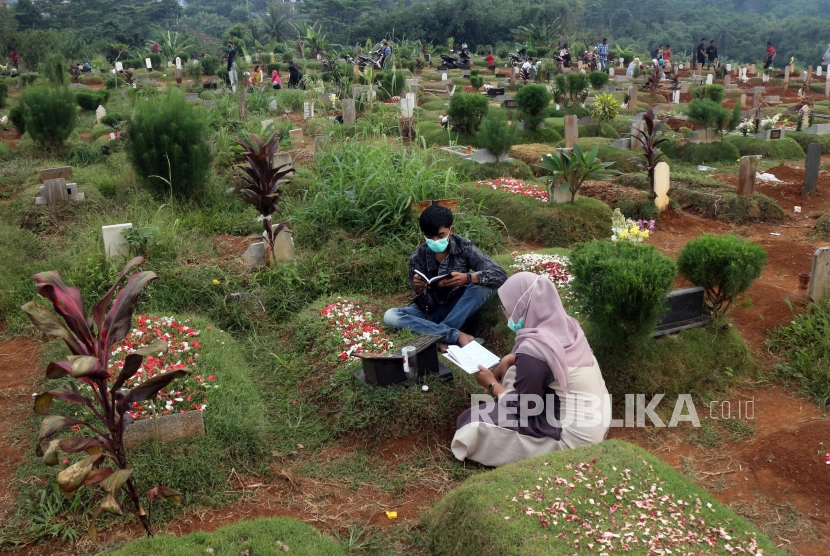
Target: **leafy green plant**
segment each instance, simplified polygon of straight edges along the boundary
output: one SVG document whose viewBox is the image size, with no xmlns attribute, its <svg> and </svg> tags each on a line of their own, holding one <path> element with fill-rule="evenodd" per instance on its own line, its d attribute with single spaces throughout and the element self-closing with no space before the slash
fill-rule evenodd
<svg viewBox="0 0 830 556">
<path fill-rule="evenodd" d="M 68 85 L 69 81 L 69 76 L 66 62 L 63 56 L 59 54 L 51 54 L 41 66 L 40 70 L 44 75 L 51 86 L 56 87 L 64 87 Z"/>
<path fill-rule="evenodd" d="M 125 80 L 120 77 L 112 76 L 107 78 L 105 82 L 105 87 L 108 89 L 123 88 L 125 85 Z"/>
<path fill-rule="evenodd" d="M 592 106 L 591 116 L 600 126 L 600 131 L 603 125 L 613 122 L 620 112 L 620 103 L 616 100 L 612 94 L 606 93 L 598 93 Z M 592 72 L 595 73 L 600 73 L 607 76 L 604 72 Z"/>
<path fill-rule="evenodd" d="M 567 74 L 560 74 L 555 77 L 555 89 L 559 93 L 553 93 L 563 99 L 567 95 L 571 102 L 583 103 L 588 94 L 590 81 L 587 74 L 576 72 L 572 72 Z"/>
<path fill-rule="evenodd" d="M 101 162 L 104 158 L 100 150 L 86 143 L 81 143 L 73 146 L 69 151 L 66 158 L 67 164 L 74 166 L 87 166 Z"/>
<path fill-rule="evenodd" d="M 570 154 L 567 150 L 560 149 L 558 153 L 550 154 L 544 157 L 541 163 L 536 165 L 550 173 L 540 179 L 548 179 L 550 191 L 550 198 L 553 199 L 553 189 L 558 183 L 563 191 L 570 191 L 571 197 L 571 203 L 575 203 L 575 197 L 584 180 L 609 180 L 621 172 L 609 169 L 614 163 L 604 163 L 597 159 L 598 147 L 594 147 L 590 152 L 584 153 L 577 143 Z"/>
<path fill-rule="evenodd" d="M 124 286 L 119 289 L 119 285 L 130 270 L 144 262 L 143 258 L 137 257 L 128 262 L 109 291 L 95 305 L 90 316 L 86 313 L 80 291 L 65 285 L 58 271 L 43 272 L 34 276 L 38 293 L 49 301 L 63 322 L 39 303 L 31 302 L 23 306 L 33 325 L 44 334 L 63 340 L 73 355 L 62 361 L 49 363 L 45 376 L 50 379 L 69 379 L 67 386 L 35 395 L 34 412 L 43 416 L 36 452 L 47 466 L 58 465 L 60 451 L 70 454 L 87 452 L 87 456 L 73 463 L 58 474 L 57 483 L 64 494 L 70 496 L 83 486 L 100 485 L 105 494 L 103 499 L 91 513 L 89 536 L 97 541 L 95 520 L 104 511 L 120 515 L 127 510 L 139 519 L 148 536 L 152 534 L 149 517 L 143 506 L 127 460 L 123 437 L 128 411 L 132 405 L 150 399 L 176 379 L 189 374 L 188 369 L 179 369 L 154 376 L 129 389 L 123 389 L 124 385 L 141 367 L 145 355 L 166 350 L 166 342 L 162 340 L 127 356 L 124 365 L 112 385 L 109 361 L 112 347 L 125 338 L 130 330 L 139 295 L 146 285 L 157 277 L 153 272 L 143 271 L 132 275 Z M 53 399 L 84 406 L 89 416 L 89 421 L 49 413 Z M 146 492 L 148 503 L 158 498 L 180 502 L 182 496 L 168 487 L 157 486 Z M 93 436 L 70 436 L 54 439 L 56 432 L 71 427 L 92 432 Z M 123 492 L 131 502 L 132 509 L 121 503 L 119 498 Z M 44 440 L 49 440 L 47 447 L 43 448 Z"/>
<path fill-rule="evenodd" d="M 470 79 L 470 83 L 473 88 L 477 90 L 481 88 L 482 87 L 484 83 L 484 79 L 482 76 L 478 75 L 471 75 Z"/>
<path fill-rule="evenodd" d="M 673 284 L 675 272 L 675 263 L 650 245 L 627 242 L 612 243 L 607 240 L 597 240 L 577 246 L 571 254 L 569 268 L 574 277 L 571 287 L 588 319 L 588 330 L 591 342 L 626 348 L 639 341 L 648 338 L 665 306 L 665 295 Z"/>
<path fill-rule="evenodd" d="M 725 98 L 725 90 L 723 86 L 714 84 L 709 85 L 703 85 L 693 90 L 693 94 L 694 98 L 707 99 L 720 104 Z"/>
<path fill-rule="evenodd" d="M 667 120 L 660 120 L 655 122 L 655 113 L 654 108 L 650 108 L 643 117 L 644 129 L 636 128 L 632 136 L 632 147 L 636 143 L 642 150 L 637 159 L 638 166 L 644 170 L 648 175 L 652 197 L 656 197 L 654 190 L 654 172 L 657 164 L 667 157 L 658 146 L 667 141 L 665 135 L 668 129 L 664 129 Z"/>
<path fill-rule="evenodd" d="M 200 61 L 200 66 L 203 73 L 209 76 L 215 75 L 220 65 L 220 61 L 216 56 L 210 55 L 205 55 Z"/>
<path fill-rule="evenodd" d="M 519 138 L 518 133 L 519 133 L 518 126 L 514 125 L 508 125 L 507 116 L 501 113 L 495 112 L 490 112 L 483 120 L 476 136 L 476 141 L 479 147 L 486 148 L 497 158 L 497 162 L 508 153 L 511 147 L 517 143 Z"/>
<path fill-rule="evenodd" d="M 66 88 L 51 88 L 43 86 L 24 89 L 19 96 L 19 106 L 23 107 L 25 130 L 40 147 L 52 148 L 61 146 L 72 133 L 77 123 L 77 108 L 74 94 Z"/>
<path fill-rule="evenodd" d="M 610 76 L 606 73 L 602 71 L 594 71 L 587 74 L 592 87 L 595 89 L 599 89 L 605 86 L 610 80 Z"/>
<path fill-rule="evenodd" d="M 189 197 L 203 189 L 211 162 L 210 149 L 207 141 L 208 128 L 204 118 L 204 112 L 185 100 L 184 95 L 174 89 L 143 102 L 137 102 L 127 141 L 127 153 L 137 173 L 148 187 L 157 194 L 170 191 L 174 194 L 183 197 Z"/>
<path fill-rule="evenodd" d="M 77 105 L 83 109 L 93 111 L 97 110 L 98 106 L 103 105 L 106 103 L 109 97 L 109 91 L 105 89 L 96 92 L 86 91 L 80 91 L 75 94 Z"/>
<path fill-rule="evenodd" d="M 112 112 L 105 115 L 101 120 L 101 124 L 102 124 L 108 127 L 115 128 L 119 126 L 123 122 L 128 118 L 119 113 Z"/>
<path fill-rule="evenodd" d="M 382 80 L 381 88 L 384 96 L 388 96 L 387 98 L 400 95 L 405 90 L 406 82 L 405 72 L 399 70 L 394 72 L 390 71 L 385 71 L 381 74 Z M 379 91 L 380 96 L 381 91 Z"/>
<path fill-rule="evenodd" d="M 9 87 L 8 79 L 7 81 L 5 78 L 0 78 L 0 108 L 4 108 L 6 105 L 7 96 Z"/>
<path fill-rule="evenodd" d="M 531 84 L 523 86 L 516 94 L 515 99 L 516 103 L 520 110 L 526 118 L 526 125 L 531 130 L 536 129 L 541 121 L 541 117 L 544 110 L 550 106 L 551 95 L 545 86 L 540 84 Z"/>
<path fill-rule="evenodd" d="M 278 131 L 273 133 L 267 141 L 260 135 L 249 133 L 243 138 L 234 139 L 244 150 L 240 156 L 247 164 L 236 166 L 246 173 L 241 177 L 248 185 L 239 191 L 244 201 L 255 206 L 262 218 L 264 228 L 263 237 L 271 253 L 271 257 L 266 257 L 266 261 L 271 261 L 277 235 L 290 224 L 287 220 L 276 225 L 271 222 L 273 213 L 282 214 L 279 206 L 283 199 L 284 193 L 282 186 L 291 182 L 285 177 L 290 173 L 295 173 L 291 163 L 272 168 L 272 161 L 275 154 L 279 149 L 280 135 Z"/>
<path fill-rule="evenodd" d="M 9 110 L 9 120 L 15 128 L 19 134 L 25 133 L 26 107 L 21 103 L 19 102 Z"/>
<path fill-rule="evenodd" d="M 489 101 L 486 96 L 478 94 L 468 94 L 457 92 L 451 98 L 447 113 L 452 119 L 453 124 L 460 132 L 472 135 L 476 133 L 484 116 L 489 111 Z"/>
<path fill-rule="evenodd" d="M 55 538 L 62 543 L 74 543 L 80 538 L 80 534 L 73 526 L 71 520 L 67 518 L 66 513 L 73 514 L 82 510 L 83 506 L 80 495 L 77 491 L 68 500 L 56 483 L 52 483 L 27 501 L 26 507 L 30 522 L 25 534 L 37 543 L 44 542 Z"/>
<path fill-rule="evenodd" d="M 702 286 L 705 291 L 707 306 L 714 318 L 725 314 L 736 297 L 748 289 L 760 275 L 767 262 L 767 252 L 759 245 L 730 234 L 719 236 L 705 234 L 700 237 L 687 243 L 678 255 L 678 270 L 688 280 L 696 286 Z"/>
</svg>

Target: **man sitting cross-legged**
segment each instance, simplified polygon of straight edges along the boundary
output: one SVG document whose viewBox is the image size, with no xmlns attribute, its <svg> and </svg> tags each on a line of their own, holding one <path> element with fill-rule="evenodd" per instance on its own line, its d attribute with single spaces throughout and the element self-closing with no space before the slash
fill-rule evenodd
<svg viewBox="0 0 830 556">
<path fill-rule="evenodd" d="M 424 334 L 437 334 L 442 336 L 438 349 L 445 351 L 449 343 L 463 346 L 474 340 L 473 336 L 459 330 L 468 319 L 476 314 L 495 289 L 499 288 L 507 279 L 506 271 L 488 256 L 484 254 L 469 240 L 453 234 L 453 214 L 448 208 L 432 205 L 421 213 L 419 221 L 420 228 L 426 240 L 409 259 L 409 278 L 412 288 L 413 302 L 405 307 L 389 309 L 384 316 L 385 325 L 408 329 Z M 438 276 L 450 275 L 443 280 L 429 284 L 416 271 L 422 273 L 428 280 Z"/>
</svg>

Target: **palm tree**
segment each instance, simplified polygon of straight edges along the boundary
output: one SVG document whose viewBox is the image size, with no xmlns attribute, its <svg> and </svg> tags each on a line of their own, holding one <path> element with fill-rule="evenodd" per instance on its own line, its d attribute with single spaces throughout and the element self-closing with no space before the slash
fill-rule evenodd
<svg viewBox="0 0 830 556">
<path fill-rule="evenodd" d="M 716 42 L 720 56 L 726 57 L 728 47 L 731 42 L 734 35 L 735 27 L 734 22 L 726 18 L 722 18 L 715 23 L 712 28 L 714 34 L 713 38 Z"/>
<path fill-rule="evenodd" d="M 262 27 L 265 34 L 268 38 L 276 42 L 283 42 L 288 38 L 290 17 L 280 4 L 272 3 L 269 7 L 268 14 L 263 20 Z"/>
</svg>

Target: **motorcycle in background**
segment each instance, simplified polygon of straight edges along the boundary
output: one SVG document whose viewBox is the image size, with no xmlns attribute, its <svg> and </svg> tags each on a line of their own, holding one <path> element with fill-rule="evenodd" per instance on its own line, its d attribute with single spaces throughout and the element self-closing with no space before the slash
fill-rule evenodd
<svg viewBox="0 0 830 556">
<path fill-rule="evenodd" d="M 442 62 L 438 65 L 437 69 L 441 70 L 452 69 L 471 69 L 471 58 L 467 49 L 467 44 L 465 43 L 461 45 L 461 49 L 457 58 L 448 54 L 441 54 Z"/>
<path fill-rule="evenodd" d="M 528 57 L 527 52 L 527 47 L 524 47 L 517 52 L 519 53 L 509 53 L 508 57 L 512 66 L 515 67 L 519 67 L 523 65 L 527 61 Z"/>
</svg>

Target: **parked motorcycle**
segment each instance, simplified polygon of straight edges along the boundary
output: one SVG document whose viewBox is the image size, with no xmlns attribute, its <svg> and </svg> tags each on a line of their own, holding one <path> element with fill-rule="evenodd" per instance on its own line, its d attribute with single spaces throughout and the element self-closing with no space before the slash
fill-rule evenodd
<svg viewBox="0 0 830 556">
<path fill-rule="evenodd" d="M 369 55 L 357 55 L 358 60 L 356 61 L 348 54 L 343 54 L 343 59 L 352 65 L 357 65 L 362 72 L 368 65 L 377 71 L 381 71 L 382 69 L 380 56 L 373 57 L 371 56 L 378 53 L 373 53 Z"/>
<path fill-rule="evenodd" d="M 442 60 L 437 69 L 441 70 L 452 69 L 471 69 L 471 58 L 467 49 L 467 44 L 465 43 L 461 45 L 461 49 L 458 57 L 455 57 L 448 54 L 441 54 L 441 58 Z"/>
<path fill-rule="evenodd" d="M 524 47 L 517 52 L 519 53 L 509 53 L 508 57 L 513 68 L 514 67 L 520 67 L 526 62 L 528 58 L 527 51 L 527 47 Z"/>
</svg>

